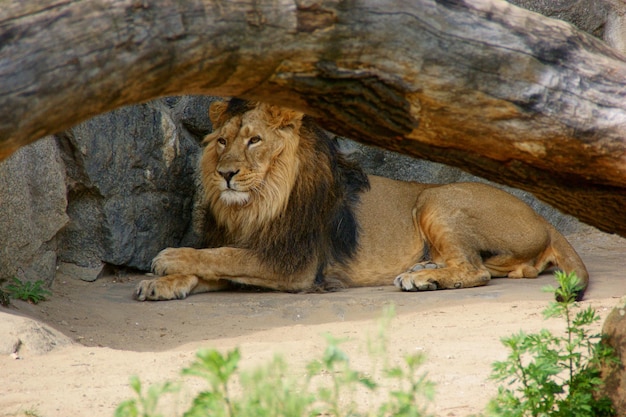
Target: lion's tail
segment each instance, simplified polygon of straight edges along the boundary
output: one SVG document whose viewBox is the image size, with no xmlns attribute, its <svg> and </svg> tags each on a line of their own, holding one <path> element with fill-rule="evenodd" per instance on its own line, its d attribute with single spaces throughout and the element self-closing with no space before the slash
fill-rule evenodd
<svg viewBox="0 0 626 417">
<path fill-rule="evenodd" d="M 582 260 L 576 251 L 561 233 L 557 231 L 554 227 L 550 226 L 551 245 L 549 250 L 551 253 L 550 255 L 551 261 L 557 268 L 567 273 L 575 272 L 581 283 L 582 288 L 578 293 L 576 299 L 578 301 L 582 300 L 584 293 L 588 286 L 589 280 L 589 274 Z"/>
</svg>

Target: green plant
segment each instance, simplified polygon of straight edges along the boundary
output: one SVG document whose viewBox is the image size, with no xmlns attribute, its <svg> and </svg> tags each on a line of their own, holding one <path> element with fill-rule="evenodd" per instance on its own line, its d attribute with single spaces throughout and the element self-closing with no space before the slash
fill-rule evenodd
<svg viewBox="0 0 626 417">
<path fill-rule="evenodd" d="M 38 280 L 35 282 L 31 282 L 27 281 L 23 282 L 17 278 L 13 277 L 11 283 L 7 285 L 4 290 L 11 298 L 26 301 L 35 304 L 45 300 L 47 296 L 51 295 L 50 291 L 44 288 L 43 289 L 44 281 Z"/>
<path fill-rule="evenodd" d="M 199 416 L 203 416 L 207 415 L 207 411 L 211 409 L 211 415 L 220 416 L 234 416 L 237 405 L 233 403 L 229 390 L 229 383 L 232 377 L 237 370 L 240 358 L 240 353 L 238 349 L 231 351 L 224 355 L 215 350 L 209 349 L 205 349 L 198 352 L 196 356 L 196 361 L 191 364 L 191 366 L 183 370 L 183 375 L 190 375 L 202 378 L 208 383 L 209 389 L 200 393 L 194 400 L 192 406 L 185 414 L 186 417 Z"/>
<path fill-rule="evenodd" d="M 251 417 L 261 416 L 284 417 L 322 416 L 391 416 L 424 417 L 428 415 L 422 403 L 432 399 L 434 385 L 418 370 L 425 358 L 421 355 L 407 356 L 402 364 L 391 366 L 386 364 L 380 369 L 372 369 L 369 375 L 352 367 L 347 355 L 339 346 L 343 341 L 327 335 L 328 344 L 321 358 L 310 362 L 306 368 L 307 375 L 303 378 L 296 378 L 289 374 L 287 364 L 279 355 L 268 363 L 250 372 L 239 372 L 240 353 L 238 349 L 222 354 L 215 350 L 206 349 L 198 351 L 195 361 L 182 371 L 182 375 L 198 377 L 206 382 L 207 389 L 197 394 L 183 417 L 213 416 L 218 417 Z M 171 383 L 159 385 L 143 393 L 138 379 L 134 377 L 130 382 L 136 398 L 128 400 L 119 405 L 115 413 L 115 417 L 159 417 L 157 404 L 162 395 L 173 391 Z M 379 408 L 363 410 L 363 406 L 355 398 L 362 390 L 368 395 L 380 395 L 384 397 Z M 396 388 L 390 389 L 375 380 L 379 377 L 395 384 Z"/>
<path fill-rule="evenodd" d="M 493 363 L 493 379 L 509 383 L 507 387 L 500 386 L 497 396 L 488 405 L 488 415 L 506 417 L 549 416 L 606 417 L 616 415 L 608 398 L 600 396 L 598 391 L 602 384 L 600 377 L 600 365 L 617 363 L 616 356 L 610 347 L 603 343 L 599 334 L 590 334 L 589 326 L 600 319 L 592 307 L 581 309 L 575 301 L 577 293 L 581 288 L 580 282 L 576 275 L 556 272 L 559 288 L 548 287 L 546 291 L 554 292 L 557 301 L 553 302 L 544 311 L 545 318 L 561 318 L 565 320 L 565 332 L 563 336 L 554 335 L 546 329 L 534 334 L 518 333 L 501 340 L 510 352 L 507 360 Z"/>
<path fill-rule="evenodd" d="M 42 415 L 34 408 L 30 408 L 24 411 L 23 410 L 24 416 L 29 417 L 39 417 Z"/>
<path fill-rule="evenodd" d="M 34 407 L 30 407 L 26 409 L 25 410 L 22 406 L 18 411 L 8 414 L 5 415 L 15 417 L 21 416 L 28 417 L 40 417 L 43 415 Z"/>
</svg>

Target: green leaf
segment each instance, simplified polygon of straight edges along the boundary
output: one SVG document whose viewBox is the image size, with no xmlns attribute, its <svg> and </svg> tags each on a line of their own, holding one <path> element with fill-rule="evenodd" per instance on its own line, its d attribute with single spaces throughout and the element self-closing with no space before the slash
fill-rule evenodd
<svg viewBox="0 0 626 417">
<path fill-rule="evenodd" d="M 132 389 L 137 395 L 141 395 L 141 383 L 140 379 L 136 376 L 131 376 L 129 382 Z"/>
<path fill-rule="evenodd" d="M 128 400 L 124 401 L 118 405 L 114 412 L 115 417 L 139 417 L 139 412 L 137 407 L 136 400 L 132 400 Z"/>
</svg>

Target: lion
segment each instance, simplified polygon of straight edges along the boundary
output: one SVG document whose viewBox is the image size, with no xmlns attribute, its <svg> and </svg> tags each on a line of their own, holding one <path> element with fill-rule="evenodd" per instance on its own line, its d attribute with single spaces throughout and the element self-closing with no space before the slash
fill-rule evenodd
<svg viewBox="0 0 626 417">
<path fill-rule="evenodd" d="M 493 277 L 534 278 L 550 266 L 577 274 L 583 285 L 580 298 L 588 282 L 588 273 L 581 259 L 562 234 L 521 200 L 497 188 L 480 183 L 429 184 L 399 181 L 365 174 L 358 164 L 341 152 L 335 138 L 317 126 L 312 118 L 296 111 L 268 104 L 233 99 L 213 103 L 208 111 L 215 130 L 202 141 L 206 145 L 200 159 L 199 191 L 204 243 L 202 248 L 166 248 L 153 259 L 152 270 L 159 278 L 140 281 L 133 294 L 138 301 L 180 299 L 196 293 L 228 289 L 234 284 L 288 292 L 328 291 L 349 287 L 394 285 L 404 291 L 422 291 L 465 288 L 487 285 Z"/>
</svg>

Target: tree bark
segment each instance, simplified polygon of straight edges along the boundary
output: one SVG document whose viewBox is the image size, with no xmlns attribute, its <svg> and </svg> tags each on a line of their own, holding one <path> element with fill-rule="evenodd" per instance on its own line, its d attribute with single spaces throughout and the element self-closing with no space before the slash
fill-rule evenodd
<svg viewBox="0 0 626 417">
<path fill-rule="evenodd" d="M 239 96 L 297 108 L 318 118 L 323 126 L 341 135 L 411 155 L 453 165 L 489 179 L 529 191 L 567 213 L 601 229 L 626 236 L 626 68 L 625 58 L 602 42 L 565 24 L 496 0 L 366 0 L 349 2 L 336 0 L 163 0 L 35 0 L 27 1 L 4 2 L 0 11 L 0 160 L 34 139 L 58 132 L 99 113 L 164 95 L 199 94 Z"/>
</svg>

